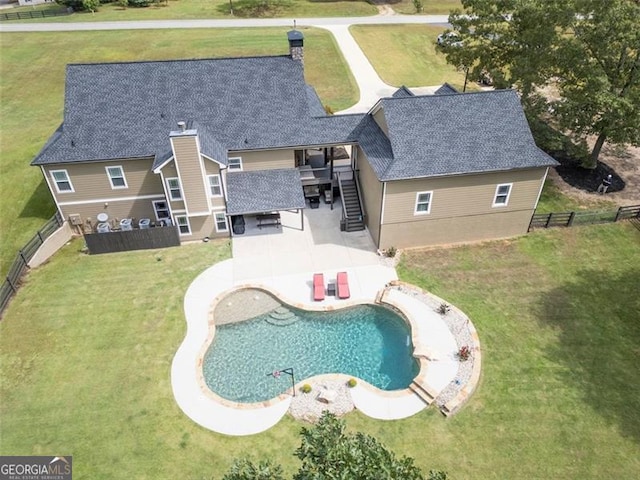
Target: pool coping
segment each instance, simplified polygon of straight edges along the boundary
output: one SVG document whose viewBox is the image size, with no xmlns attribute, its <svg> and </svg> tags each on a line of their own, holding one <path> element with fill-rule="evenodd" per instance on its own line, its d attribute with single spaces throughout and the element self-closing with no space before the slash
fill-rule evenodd
<svg viewBox="0 0 640 480">
<path fill-rule="evenodd" d="M 268 293 L 287 306 L 303 310 L 319 312 L 329 312 L 361 305 L 377 305 L 385 308 L 392 307 L 394 311 L 398 311 L 411 330 L 412 342 L 415 337 L 415 331 L 419 327 L 409 314 L 400 307 L 379 301 L 381 290 L 373 301 L 368 301 L 363 299 L 345 300 L 337 305 L 319 305 L 296 302 L 272 288 L 261 283 L 252 282 L 235 285 L 230 289 L 219 293 L 211 303 L 208 315 L 208 335 L 198 354 L 195 368 L 199 386 L 203 394 L 215 401 L 232 408 L 248 410 L 273 406 L 291 397 L 293 388 L 297 391 L 305 384 L 311 381 L 318 381 L 324 378 L 334 380 L 339 377 L 352 378 L 357 379 L 358 385 L 366 389 L 371 393 L 384 398 L 396 398 L 415 394 L 411 389 L 383 390 L 358 377 L 338 372 L 324 374 L 320 374 L 305 378 L 295 383 L 294 387 L 289 387 L 284 393 L 267 400 L 249 403 L 233 401 L 220 396 L 208 387 L 204 378 L 203 363 L 206 353 L 214 339 L 216 327 L 214 313 L 217 305 L 228 295 L 239 290 L 252 289 L 258 290 Z M 415 354 L 416 348 L 415 343 L 413 357 L 418 361 L 419 370 L 413 381 L 420 379 L 424 390 L 431 388 L 423 381 L 429 364 L 423 356 Z M 359 409 L 354 398 L 354 404 Z"/>
<path fill-rule="evenodd" d="M 290 388 L 284 393 L 265 402 L 247 403 L 232 402 L 220 397 L 209 389 L 204 382 L 202 368 L 199 362 L 216 332 L 209 326 L 215 304 L 231 291 L 248 287 L 264 290 L 290 306 L 316 311 L 330 311 L 361 304 L 386 305 L 382 301 L 387 288 L 396 285 L 406 285 L 434 298 L 439 298 L 415 286 L 398 281 L 394 268 L 381 265 L 346 268 L 355 285 L 352 289 L 353 299 L 336 301 L 330 298 L 329 304 L 317 304 L 301 293 L 301 287 L 312 277 L 309 272 L 285 276 L 259 278 L 235 283 L 233 259 L 217 263 L 199 274 L 188 287 L 184 299 L 184 310 L 187 329 L 183 340 L 178 347 L 171 366 L 171 382 L 175 400 L 181 410 L 199 425 L 215 432 L 233 436 L 257 434 L 274 426 L 289 412 L 292 398 Z M 357 386 L 349 390 L 355 407 L 368 416 L 378 419 L 389 420 L 405 418 L 417 413 L 431 404 L 437 392 L 432 392 L 426 398 L 413 388 L 390 391 L 382 390 L 359 378 Z M 480 376 L 480 346 L 474 326 L 469 322 L 474 340 L 474 365 L 472 378 L 456 396 L 440 408 L 445 415 L 453 414 L 466 402 L 477 386 Z M 424 391 L 429 391 L 429 386 L 425 379 L 431 363 L 426 358 L 413 354 L 420 364 L 419 372 L 413 381 L 423 386 Z M 335 373 L 306 378 L 296 383 L 296 389 L 311 379 L 334 378 L 343 374 Z M 286 289 L 305 299 L 303 302 L 293 300 L 278 289 Z M 412 340 L 416 329 L 405 309 L 400 309 L 412 330 Z M 297 289 L 290 290 L 292 285 L 298 285 Z"/>
</svg>

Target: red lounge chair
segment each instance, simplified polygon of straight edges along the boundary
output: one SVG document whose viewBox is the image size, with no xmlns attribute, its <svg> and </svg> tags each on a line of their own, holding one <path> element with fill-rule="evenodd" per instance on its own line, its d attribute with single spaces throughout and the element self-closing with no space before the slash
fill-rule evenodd
<svg viewBox="0 0 640 480">
<path fill-rule="evenodd" d="M 337 275 L 337 293 L 339 299 L 346 299 L 350 297 L 350 290 L 349 288 L 347 272 L 339 272 Z"/>
<path fill-rule="evenodd" d="M 316 273 L 313 277 L 314 301 L 320 301 L 324 300 L 325 296 L 324 278 L 322 273 Z"/>
</svg>

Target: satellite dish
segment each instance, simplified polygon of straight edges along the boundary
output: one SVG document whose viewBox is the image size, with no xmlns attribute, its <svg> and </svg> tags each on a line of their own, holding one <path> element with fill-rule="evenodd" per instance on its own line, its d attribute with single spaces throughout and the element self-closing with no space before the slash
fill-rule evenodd
<svg viewBox="0 0 640 480">
<path fill-rule="evenodd" d="M 109 218 L 108 214 L 103 212 L 104 213 L 99 213 L 96 218 L 97 218 L 98 221 L 103 223 L 107 221 Z"/>
</svg>

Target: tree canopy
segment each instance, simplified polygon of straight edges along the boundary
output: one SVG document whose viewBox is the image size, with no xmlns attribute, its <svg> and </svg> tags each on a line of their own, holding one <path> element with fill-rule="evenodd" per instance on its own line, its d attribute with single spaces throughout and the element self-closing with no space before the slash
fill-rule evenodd
<svg viewBox="0 0 640 480">
<path fill-rule="evenodd" d="M 521 92 L 524 104 L 529 113 L 535 108 L 552 114 L 559 127 L 569 131 L 579 140 L 594 134 L 597 138 L 587 166 L 595 167 L 603 142 L 640 144 L 640 0 L 486 0 L 461 0 L 464 11 L 454 10 L 448 19 L 459 38 L 452 44 L 442 46 L 449 63 L 467 68 L 472 79 L 487 74 L 491 76 L 497 88 L 514 87 Z M 541 88 L 552 86 L 558 96 L 549 98 L 540 94 Z"/>
<path fill-rule="evenodd" d="M 311 428 L 303 428 L 301 432 L 302 441 L 295 454 L 303 463 L 292 479 L 297 480 L 424 480 L 422 472 L 413 464 L 414 460 L 409 457 L 398 458 L 375 438 L 359 432 L 354 434 L 346 433 L 344 422 L 326 411 L 317 424 Z M 273 464 L 269 461 L 262 461 L 257 466 L 247 459 L 235 460 L 230 471 L 224 476 L 222 480 L 284 480 L 280 466 Z M 447 474 L 442 471 L 432 470 L 429 474 L 429 480 L 447 480 Z"/>
</svg>

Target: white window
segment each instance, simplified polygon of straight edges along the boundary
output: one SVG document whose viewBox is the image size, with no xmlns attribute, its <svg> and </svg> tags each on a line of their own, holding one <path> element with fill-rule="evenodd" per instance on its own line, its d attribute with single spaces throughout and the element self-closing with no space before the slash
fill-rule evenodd
<svg viewBox="0 0 640 480">
<path fill-rule="evenodd" d="M 429 214 L 431 206 L 432 200 L 432 190 L 427 192 L 417 192 L 416 197 L 415 210 L 414 214 L 416 215 Z"/>
<path fill-rule="evenodd" d="M 215 221 L 216 225 L 216 231 L 219 232 L 224 232 L 228 231 L 228 226 L 226 216 L 224 213 L 215 213 L 214 216 Z"/>
<path fill-rule="evenodd" d="M 162 200 L 152 201 L 157 221 L 168 219 L 170 218 L 170 213 L 168 205 L 166 201 Z"/>
<path fill-rule="evenodd" d="M 67 170 L 53 170 L 50 172 L 53 180 L 55 184 L 57 192 L 60 193 L 74 192 L 74 189 L 70 180 Z"/>
<path fill-rule="evenodd" d="M 110 181 L 112 189 L 119 189 L 128 188 L 128 187 L 122 166 L 109 166 L 105 168 Z"/>
<path fill-rule="evenodd" d="M 190 235 L 191 233 L 190 226 L 187 215 L 176 215 L 175 218 L 181 236 L 184 235 Z"/>
<path fill-rule="evenodd" d="M 178 178 L 167 178 L 166 180 L 169 193 L 170 200 L 175 201 L 182 200 L 182 195 L 179 180 Z"/>
<path fill-rule="evenodd" d="M 511 183 L 507 184 L 501 184 L 497 185 L 494 199 L 492 207 L 496 207 L 507 206 L 509 199 L 510 194 L 512 185 Z"/>
<path fill-rule="evenodd" d="M 210 189 L 210 193 L 212 197 L 218 197 L 222 196 L 222 191 L 220 179 L 220 175 L 215 174 L 213 175 L 209 175 L 208 178 Z"/>
<path fill-rule="evenodd" d="M 243 170 L 242 161 L 241 157 L 232 157 L 228 158 L 228 168 L 231 172 L 235 170 L 239 171 Z"/>
</svg>

